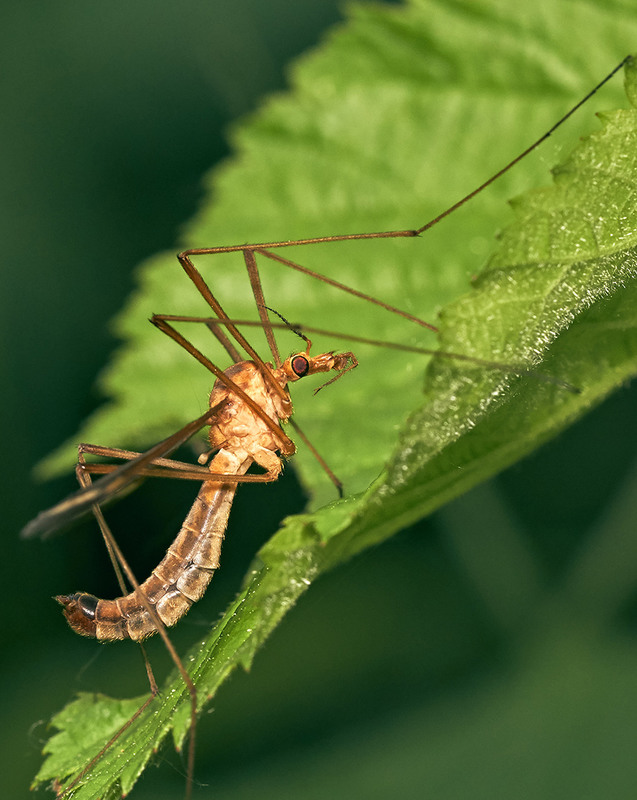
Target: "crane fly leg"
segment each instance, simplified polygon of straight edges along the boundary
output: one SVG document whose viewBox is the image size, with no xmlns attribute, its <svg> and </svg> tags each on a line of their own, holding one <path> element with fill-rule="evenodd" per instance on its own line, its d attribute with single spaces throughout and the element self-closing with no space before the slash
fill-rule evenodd
<svg viewBox="0 0 637 800">
<path fill-rule="evenodd" d="M 121 591 L 125 594 L 128 590 L 116 554 L 111 545 L 114 538 L 101 510 L 100 504 L 93 504 L 92 510 L 101 532 Z M 76 477 L 81 488 L 88 488 L 92 483 L 89 470 L 82 468 L 87 466 L 83 455 L 92 446 L 80 444 L 78 448 L 78 465 L 76 469 Z M 133 719 L 137 717 L 158 693 L 158 686 L 145 648 L 141 642 L 140 647 L 150 685 L 151 697 L 140 708 Z"/>
<path fill-rule="evenodd" d="M 154 606 L 145 595 L 129 564 L 118 545 L 107 523 L 99 504 L 94 503 L 92 510 L 99 527 L 117 577 L 118 583 L 123 594 L 127 594 L 127 588 L 122 572 L 139 597 L 145 609 L 153 620 L 173 663 L 181 675 L 190 697 L 190 716 L 187 773 L 186 799 L 191 797 L 194 770 L 195 744 L 197 713 L 197 693 L 196 688 L 168 635 L 164 624 Z M 145 710 L 160 692 L 147 654 L 143 644 L 138 641 L 150 686 L 150 696 L 111 738 L 100 751 L 76 778 L 66 791 L 75 786 L 100 758 L 135 721 Z M 76 473 L 80 486 L 85 489 L 91 486 L 90 466 L 85 459 L 85 453 L 130 459 L 134 459 L 141 454 L 114 448 L 82 444 L 78 448 L 78 462 Z M 192 466 L 179 462 L 173 462 L 184 467 Z M 171 459 L 158 459 L 169 463 Z"/>
<path fill-rule="evenodd" d="M 254 251 L 250 250 L 244 250 L 243 254 L 254 298 L 270 350 L 273 356 L 276 368 L 281 366 L 282 362 L 267 309 L 255 256 Z"/>
<path fill-rule="evenodd" d="M 147 466 L 141 468 L 135 473 L 138 478 L 155 477 L 175 479 L 196 480 L 202 482 L 244 483 L 258 483 L 271 482 L 277 479 L 279 472 L 269 471 L 263 474 L 249 475 L 240 475 L 229 473 L 212 473 L 206 467 L 166 458 L 156 458 Z M 75 470 L 94 475 L 102 475 L 115 472 L 122 465 L 86 461 L 82 455 L 87 454 L 130 461 L 144 454 L 119 448 L 82 443 L 78 447 L 78 464 Z"/>
<path fill-rule="evenodd" d="M 62 796 L 66 795 L 81 782 L 82 778 L 89 772 L 102 756 L 142 714 L 159 694 L 159 689 L 144 645 L 140 641 L 139 645 L 150 687 L 150 695 L 135 712 L 113 735 L 75 778 L 65 789 Z M 126 594 L 127 588 L 122 573 L 122 568 L 131 582 L 140 586 L 135 579 L 131 569 L 117 545 L 99 505 L 95 503 L 92 507 L 93 514 L 98 524 L 121 590 Z M 165 642 L 172 660 L 182 675 L 191 697 L 191 716 L 189 756 L 189 762 L 194 768 L 194 740 L 196 724 L 196 690 L 172 644 L 166 635 Z M 80 444 L 78 448 L 78 464 L 76 475 L 81 489 L 87 489 L 93 484 L 88 470 L 83 469 L 85 465 L 84 452 L 90 452 L 92 446 Z M 191 777 L 186 789 L 187 797 L 191 794 Z M 95 448 L 99 450 L 110 450 L 116 448 Z M 153 614 L 154 610 L 150 606 L 149 613 Z M 162 624 L 157 614 L 157 621 Z M 158 629 L 161 636 L 162 631 Z M 192 747 L 192 758 L 190 751 Z"/>
</svg>

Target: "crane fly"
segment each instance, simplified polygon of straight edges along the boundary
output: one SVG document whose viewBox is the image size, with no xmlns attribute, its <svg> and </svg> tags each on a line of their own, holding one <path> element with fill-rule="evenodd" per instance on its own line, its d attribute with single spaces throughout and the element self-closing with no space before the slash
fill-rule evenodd
<svg viewBox="0 0 637 800">
<path fill-rule="evenodd" d="M 286 247 L 345 241 L 417 237 L 477 195 L 544 141 L 627 62 L 627 58 L 538 140 L 472 192 L 420 228 L 186 250 L 177 256 L 181 265 L 212 313 L 205 317 L 155 314 L 150 321 L 192 356 L 215 377 L 207 411 L 144 453 L 88 444 L 79 445 L 76 471 L 81 490 L 34 519 L 24 530 L 24 536 L 47 535 L 85 513 L 92 512 L 100 528 L 118 578 L 123 596 L 105 601 L 83 591 L 56 597 L 71 627 L 80 634 L 102 640 L 132 639 L 139 642 L 156 632 L 161 636 L 190 694 L 190 731 L 188 753 L 186 797 L 192 794 L 198 697 L 194 682 L 172 645 L 165 628 L 174 625 L 203 594 L 219 564 L 220 552 L 232 503 L 239 484 L 273 482 L 281 473 L 283 460 L 292 456 L 296 447 L 281 425 L 291 420 L 293 410 L 288 385 L 311 375 L 333 373 L 324 386 L 353 370 L 359 364 L 353 351 L 314 353 L 308 333 L 331 333 L 289 324 L 285 319 L 273 320 L 262 289 L 256 257 L 267 258 L 382 308 L 420 326 L 436 332 L 436 327 L 405 311 L 309 269 L 280 254 Z M 144 477 L 166 477 L 202 483 L 192 507 L 163 560 L 142 583 L 137 580 L 113 536 L 101 510 L 101 504 Z M 193 260 L 224 253 L 243 255 L 259 317 L 273 361 L 265 361 L 239 329 L 254 322 L 233 320 L 225 311 Z M 222 370 L 177 329 L 176 323 L 204 325 L 221 344 L 234 364 Z M 88 777 L 91 768 L 146 708 L 158 692 L 152 670 L 147 662 L 152 695 L 69 784 L 59 787 L 60 796 L 72 797 L 72 790 Z M 195 465 L 169 458 L 172 452 L 207 425 L 209 429 L 207 450 Z M 287 328 L 303 339 L 303 348 L 282 359 L 273 330 Z M 515 373 L 530 373 L 526 367 L 473 358 L 459 353 L 442 353 L 446 357 Z M 426 348 L 410 348 L 353 335 L 352 340 L 427 353 L 435 352 Z M 340 493 L 340 483 L 320 454 L 312 447 L 313 452 Z M 124 461 L 120 464 L 87 461 L 89 455 Z M 533 372 L 536 378 L 562 382 Z M 246 474 L 255 464 L 262 472 Z M 102 475 L 95 483 L 91 476 Z"/>
</svg>

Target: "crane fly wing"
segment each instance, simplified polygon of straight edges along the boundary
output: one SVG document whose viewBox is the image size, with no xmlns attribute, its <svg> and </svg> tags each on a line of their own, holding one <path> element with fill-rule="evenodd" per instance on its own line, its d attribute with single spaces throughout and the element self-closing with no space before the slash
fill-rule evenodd
<svg viewBox="0 0 637 800">
<path fill-rule="evenodd" d="M 170 453 L 186 441 L 211 420 L 218 410 L 216 406 L 137 457 L 123 464 L 111 473 L 104 476 L 87 487 L 76 492 L 58 504 L 41 513 L 25 526 L 20 534 L 23 539 L 38 536 L 46 537 L 61 527 L 88 513 L 92 505 L 100 503 L 129 486 L 139 477 L 139 471 L 154 460 Z"/>
</svg>

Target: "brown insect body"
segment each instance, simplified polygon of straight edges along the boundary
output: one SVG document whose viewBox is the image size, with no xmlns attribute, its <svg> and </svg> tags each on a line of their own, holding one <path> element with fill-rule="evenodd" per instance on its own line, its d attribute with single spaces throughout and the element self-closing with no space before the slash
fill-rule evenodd
<svg viewBox="0 0 637 800">
<path fill-rule="evenodd" d="M 158 631 L 185 684 L 190 700 L 190 736 L 187 765 L 186 799 L 192 794 L 198 702 L 196 686 L 170 641 L 164 627 L 173 625 L 204 592 L 219 564 L 219 555 L 237 483 L 274 481 L 283 468 L 281 458 L 294 454 L 295 446 L 280 427 L 293 414 L 287 384 L 307 375 L 333 370 L 338 373 L 330 382 L 358 364 L 352 353 L 309 355 L 310 343 L 299 327 L 272 322 L 264 299 L 256 258 L 267 258 L 436 332 L 432 325 L 411 314 L 278 255 L 279 248 L 331 242 L 420 236 L 503 175 L 547 138 L 632 57 L 626 58 L 540 138 L 469 194 L 419 228 L 185 250 L 176 257 L 214 316 L 153 315 L 151 322 L 218 378 L 210 397 L 210 410 L 144 453 L 94 445 L 79 445 L 78 478 L 82 489 L 34 519 L 23 531 L 23 536 L 47 535 L 91 509 L 98 523 L 124 592 L 123 572 L 134 592 L 108 602 L 84 593 L 58 597 L 72 628 L 80 634 L 105 639 L 142 639 Z M 203 481 L 202 487 L 182 527 L 163 560 L 144 583 L 137 583 L 104 518 L 100 505 L 144 475 Z M 260 319 L 276 368 L 264 362 L 236 326 L 255 324 L 233 320 L 226 314 L 191 258 L 233 252 L 243 255 Z M 224 373 L 171 324 L 176 322 L 204 324 L 236 363 Z M 99 751 L 60 791 L 68 798 L 78 786 L 91 781 L 91 769 L 145 711 L 159 692 L 149 662 L 145 657 L 151 689 L 150 696 Z M 214 455 L 207 467 L 174 461 L 166 457 L 203 427 L 210 424 L 209 442 Z M 281 361 L 273 332 L 274 328 L 288 327 L 306 341 L 308 350 Z M 462 354 L 442 352 L 445 357 L 525 375 L 528 369 L 477 359 Z M 296 428 L 339 491 L 342 485 L 296 424 Z M 355 336 L 347 339 L 428 354 L 430 350 L 380 342 Z M 124 464 L 86 463 L 84 454 L 123 460 Z M 254 462 L 267 471 L 263 475 L 244 474 Z M 242 361 L 241 347 L 252 361 Z M 93 483 L 91 474 L 105 476 Z M 557 382 L 573 392 L 575 387 Z"/>
<path fill-rule="evenodd" d="M 210 480 L 204 482 L 180 530 L 163 559 L 139 588 L 127 595 L 111 600 L 104 600 L 87 593 L 61 595 L 56 598 L 64 607 L 64 613 L 72 629 L 79 634 L 103 640 L 131 639 L 139 641 L 155 633 L 158 628 L 139 593 L 153 606 L 165 626 L 173 626 L 205 592 L 219 564 L 221 547 L 238 482 Z M 294 453 L 294 447 L 280 429 L 280 424 L 288 420 L 292 412 L 292 404 L 286 387 L 288 382 L 319 372 L 345 369 L 352 359 L 351 353 L 336 355 L 329 353 L 313 357 L 306 354 L 291 356 L 277 369 L 266 363 L 267 374 L 253 361 L 238 362 L 223 373 L 264 411 L 274 425 L 270 426 L 233 390 L 218 379 L 209 398 L 210 409 L 218 409 L 210 426 L 209 441 L 212 449 L 218 451 L 207 466 L 212 476 L 242 476 L 254 462 L 265 470 L 270 480 L 275 480 L 281 472 L 282 462 L 278 453 L 288 457 Z"/>
</svg>

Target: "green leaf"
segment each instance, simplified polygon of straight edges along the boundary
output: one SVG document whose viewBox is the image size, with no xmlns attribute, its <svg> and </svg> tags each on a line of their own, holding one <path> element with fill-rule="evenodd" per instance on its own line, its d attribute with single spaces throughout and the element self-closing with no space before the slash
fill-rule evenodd
<svg viewBox="0 0 637 800">
<path fill-rule="evenodd" d="M 185 659 L 203 707 L 235 665 L 247 667 L 271 631 L 318 575 L 383 539 L 531 451 L 588 410 L 637 371 L 635 221 L 635 111 L 606 113 L 601 130 L 587 138 L 555 175 L 555 183 L 514 203 L 515 221 L 503 232 L 498 250 L 466 295 L 466 286 L 493 231 L 493 213 L 518 179 L 506 180 L 421 239 L 360 242 L 295 248 L 289 257 L 426 318 L 441 307 L 439 349 L 536 370 L 526 375 L 437 356 L 429 364 L 423 392 L 421 356 L 361 348 L 359 370 L 313 398 L 302 384 L 295 396 L 299 420 L 349 490 L 346 500 L 289 520 L 259 553 L 243 589 L 218 625 Z M 540 48 L 535 56 L 502 46 L 502 25 L 528 25 L 515 9 L 477 1 L 442 7 L 413 1 L 407 8 L 353 7 L 351 23 L 296 69 L 294 94 L 274 100 L 234 136 L 238 157 L 210 177 L 211 198 L 184 236 L 185 246 L 194 247 L 408 227 L 422 224 L 486 177 L 527 145 L 531 126 L 538 135 L 618 61 L 617 36 L 637 40 L 635 19 L 606 22 L 612 32 L 584 68 L 577 54 L 558 56 Z M 116 325 L 127 342 L 101 383 L 112 400 L 81 433 L 81 439 L 141 447 L 200 414 L 210 384 L 202 369 L 145 322 L 150 313 L 203 314 L 206 308 L 170 256 L 160 256 L 141 268 L 140 290 Z M 328 287 L 266 264 L 263 277 L 267 301 L 291 321 L 428 346 L 419 329 Z M 83 799 L 109 796 L 119 788 L 126 793 L 168 731 L 181 746 L 188 727 L 188 696 L 181 680 L 173 675 L 160 694 L 97 763 L 72 796 Z M 66 779 L 88 762 L 112 734 L 112 701 L 95 700 L 90 747 L 75 730 L 89 700 L 83 696 L 53 722 L 60 730 L 46 746 L 50 756 L 37 779 Z M 240 265 L 225 257 L 197 262 L 232 317 L 243 318 L 254 311 Z M 310 457 L 301 453 L 294 459 L 319 502 L 332 491 Z M 547 20 L 577 25 L 577 13 L 592 16 L 588 7 L 558 2 L 547 5 Z M 48 470 L 73 460 L 68 447 L 48 462 Z M 636 75 L 632 64 L 627 71 L 629 98 L 635 97 Z M 315 353 L 335 346 L 317 336 Z M 576 395 L 544 376 L 579 387 Z"/>
<path fill-rule="evenodd" d="M 105 696 L 82 693 L 76 700 L 69 704 L 50 721 L 60 732 L 50 739 L 43 751 L 49 755 L 39 774 L 39 780 L 44 781 L 73 773 L 82 761 L 89 762 L 111 738 L 135 713 L 148 698 L 144 697 L 127 700 L 116 700 Z M 112 781 L 107 781 L 108 793 L 100 796 L 104 798 L 109 797 L 119 797 L 120 793 Z M 127 767 L 124 766 L 121 780 L 124 785 L 128 781 L 132 784 L 138 776 L 139 770 L 129 780 Z M 152 752 L 147 750 L 142 765 L 150 758 Z M 97 771 L 101 766 L 98 761 Z"/>
</svg>

